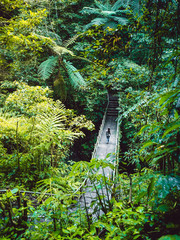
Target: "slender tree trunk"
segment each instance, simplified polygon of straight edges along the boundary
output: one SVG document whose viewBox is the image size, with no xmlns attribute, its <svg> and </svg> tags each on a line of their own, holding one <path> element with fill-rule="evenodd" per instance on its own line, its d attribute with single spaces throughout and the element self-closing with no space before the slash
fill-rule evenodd
<svg viewBox="0 0 180 240">
<path fill-rule="evenodd" d="M 51 145 L 51 150 L 50 148 L 51 154 L 51 167 L 53 167 L 53 142 Z"/>
<path fill-rule="evenodd" d="M 128 175 L 130 182 L 129 195 L 129 203 L 132 203 L 132 178 L 130 174 Z"/>
<path fill-rule="evenodd" d="M 19 124 L 17 120 L 16 131 L 16 148 L 17 158 L 18 172 L 20 171 L 20 162 L 19 149 L 18 133 L 18 130 Z"/>
<path fill-rule="evenodd" d="M 150 74 L 148 90 L 151 91 L 152 86 L 153 82 L 154 74 L 156 68 L 159 62 L 159 47 L 158 49 L 160 42 L 161 44 L 161 39 L 160 35 L 158 35 L 160 19 L 159 18 L 159 8 L 160 0 L 157 0 L 156 9 L 155 23 L 153 37 L 153 43 L 152 48 L 153 50 L 151 62 L 151 70 Z"/>
</svg>

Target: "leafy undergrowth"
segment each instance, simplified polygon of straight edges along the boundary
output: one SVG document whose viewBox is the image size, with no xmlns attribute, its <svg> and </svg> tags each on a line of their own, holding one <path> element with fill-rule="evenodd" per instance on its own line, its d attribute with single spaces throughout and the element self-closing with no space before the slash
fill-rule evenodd
<svg viewBox="0 0 180 240">
<path fill-rule="evenodd" d="M 90 163 L 80 162 L 73 165 L 71 170 L 67 176 L 54 171 L 54 175 L 50 178 L 39 182 L 37 190 L 42 193 L 30 198 L 18 188 L 8 191 L 0 196 L 1 212 L 1 239 L 53 239 L 51 240 L 66 239 L 125 239 L 129 240 L 134 239 L 179 239 L 178 235 L 179 233 L 180 196 L 179 192 L 180 188 L 180 180 L 178 176 L 165 176 L 160 173 L 145 168 L 140 172 L 129 175 L 127 174 L 118 174 L 114 181 L 104 175 L 98 175 L 95 169 L 108 167 L 114 170 L 114 164 L 109 164 L 107 160 L 99 160 L 93 159 Z M 86 189 L 85 182 L 88 177 L 94 188 L 90 191 L 96 190 L 96 197 L 91 203 L 91 208 L 93 212 L 83 204 L 84 199 L 82 194 Z"/>
</svg>

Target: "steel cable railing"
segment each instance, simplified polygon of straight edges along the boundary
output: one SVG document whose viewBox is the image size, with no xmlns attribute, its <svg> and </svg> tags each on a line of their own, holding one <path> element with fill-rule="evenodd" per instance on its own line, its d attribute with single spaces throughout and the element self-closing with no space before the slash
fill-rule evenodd
<svg viewBox="0 0 180 240">
<path fill-rule="evenodd" d="M 119 155 L 120 149 L 120 141 L 121 135 L 119 123 L 119 116 L 117 119 L 117 124 L 116 135 L 116 139 L 115 154 L 115 160 L 114 164 L 115 170 L 113 177 L 114 180 L 115 177 L 118 173 Z"/>
<path fill-rule="evenodd" d="M 97 148 L 99 144 L 102 134 L 104 127 L 104 123 L 105 125 L 107 111 L 109 104 L 109 93 L 107 96 L 107 102 L 108 100 L 105 112 L 103 118 L 100 128 L 96 142 L 95 146 L 94 147 L 94 151 L 93 151 L 91 159 L 95 158 L 96 152 L 97 152 Z"/>
</svg>

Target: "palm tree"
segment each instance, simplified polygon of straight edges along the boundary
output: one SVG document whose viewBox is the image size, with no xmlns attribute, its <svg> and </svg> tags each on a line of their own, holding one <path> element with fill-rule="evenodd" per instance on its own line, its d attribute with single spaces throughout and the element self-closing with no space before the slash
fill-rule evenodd
<svg viewBox="0 0 180 240">
<path fill-rule="evenodd" d="M 46 37 L 41 35 L 35 34 L 36 36 L 45 41 L 49 48 L 53 51 L 54 55 L 50 56 L 49 57 L 49 58 L 40 64 L 39 69 L 39 74 L 43 80 L 46 80 L 50 78 L 56 67 L 57 69 L 58 67 L 58 73 L 53 83 L 55 92 L 62 99 L 60 100 L 65 100 L 66 97 L 65 84 L 64 78 L 62 72 L 62 68 L 66 71 L 69 77 L 70 83 L 74 88 L 80 88 L 86 85 L 86 84 L 83 78 L 76 68 L 75 68 L 71 62 L 66 60 L 66 59 L 68 55 L 74 58 L 78 59 L 82 59 L 88 61 L 88 60 L 77 56 L 71 51 L 67 48 L 70 44 L 74 43 L 74 41 L 81 35 L 76 35 L 72 38 L 67 41 L 66 41 L 60 45 L 55 42 L 51 37 Z M 59 36 L 58 42 L 62 43 L 59 41 L 60 37 Z"/>
<path fill-rule="evenodd" d="M 86 30 L 88 29 L 94 25 L 101 26 L 99 25 L 104 25 L 104 28 L 108 28 L 106 27 L 113 28 L 117 28 L 118 25 L 125 25 L 128 23 L 128 19 L 124 17 L 121 16 L 123 15 L 127 15 L 125 14 L 130 13 L 130 11 L 126 9 L 122 10 L 119 9 L 121 8 L 125 8 L 127 7 L 126 0 L 125 4 L 122 0 L 118 0 L 113 4 L 114 5 L 110 4 L 109 0 L 103 1 L 100 2 L 100 1 L 95 0 L 95 2 L 96 8 L 86 7 L 85 6 L 81 12 L 81 13 L 86 14 L 91 14 L 96 15 L 98 16 L 89 23 L 90 24 L 85 25 L 84 30 Z"/>
</svg>

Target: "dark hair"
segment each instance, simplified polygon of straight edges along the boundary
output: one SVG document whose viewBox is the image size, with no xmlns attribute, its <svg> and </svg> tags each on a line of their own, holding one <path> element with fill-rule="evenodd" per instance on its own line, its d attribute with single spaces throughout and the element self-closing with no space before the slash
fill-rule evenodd
<svg viewBox="0 0 180 240">
<path fill-rule="evenodd" d="M 110 132 L 110 128 L 108 128 L 108 132 Z"/>
</svg>

